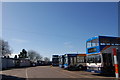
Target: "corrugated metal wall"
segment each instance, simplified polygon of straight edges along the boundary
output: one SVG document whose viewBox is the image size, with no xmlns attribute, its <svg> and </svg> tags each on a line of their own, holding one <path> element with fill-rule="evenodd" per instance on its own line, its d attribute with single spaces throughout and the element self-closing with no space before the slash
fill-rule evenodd
<svg viewBox="0 0 120 80">
<path fill-rule="evenodd" d="M 26 67 L 31 65 L 30 62 L 30 60 L 26 59 L 21 59 L 17 60 L 19 59 L 9 58 L 1 58 L 2 65 L 2 69 L 12 68 L 16 67 Z M 18 64 L 20 65 L 17 66 L 15 65 Z M 17 63 L 16 62 L 16 61 L 20 61 Z"/>
<path fill-rule="evenodd" d="M 2 69 L 7 69 L 8 68 L 15 67 L 15 60 L 10 58 L 2 58 Z"/>
</svg>

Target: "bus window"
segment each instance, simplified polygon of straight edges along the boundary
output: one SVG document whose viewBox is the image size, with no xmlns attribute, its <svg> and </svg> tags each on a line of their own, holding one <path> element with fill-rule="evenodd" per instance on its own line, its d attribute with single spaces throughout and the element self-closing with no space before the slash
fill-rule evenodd
<svg viewBox="0 0 120 80">
<path fill-rule="evenodd" d="M 92 47 L 97 46 L 98 46 L 99 42 L 98 44 L 98 39 L 94 39 L 93 41 L 92 39 Z"/>
<path fill-rule="evenodd" d="M 86 55 L 84 58 L 84 63 L 86 63 Z"/>
<path fill-rule="evenodd" d="M 106 38 L 101 38 L 100 41 L 100 45 L 119 45 L 118 39 Z"/>
<path fill-rule="evenodd" d="M 76 63 L 76 57 L 70 57 L 70 65 L 75 65 Z"/>
<path fill-rule="evenodd" d="M 73 65 L 73 57 L 70 57 L 70 65 Z"/>
<path fill-rule="evenodd" d="M 66 65 L 67 63 L 68 65 L 68 60 L 66 56 L 64 60 Z"/>
<path fill-rule="evenodd" d="M 74 64 L 76 64 L 77 60 L 75 56 L 74 59 Z"/>
<path fill-rule="evenodd" d="M 90 63 L 94 63 L 94 61 L 93 56 L 87 56 L 87 62 Z"/>
<path fill-rule="evenodd" d="M 87 63 L 101 63 L 101 56 L 99 55 L 89 55 L 91 56 L 87 56 Z"/>
<path fill-rule="evenodd" d="M 86 63 L 86 55 L 84 56 L 79 55 L 78 54 L 76 63 L 81 64 L 85 66 L 84 63 Z"/>
<path fill-rule="evenodd" d="M 110 45 L 110 43 L 109 39 L 105 38 L 101 38 L 100 41 L 100 45 Z"/>
<path fill-rule="evenodd" d="M 87 42 L 87 47 L 86 45 L 87 48 L 97 46 L 99 45 L 98 40 L 99 39 L 94 39 L 92 40 Z"/>
<path fill-rule="evenodd" d="M 88 41 L 87 44 L 87 48 L 91 47 L 91 41 Z"/>
<path fill-rule="evenodd" d="M 101 55 L 95 55 L 95 63 L 101 63 Z"/>
<path fill-rule="evenodd" d="M 85 61 L 84 60 L 84 56 L 77 56 L 77 62 L 80 63 L 84 63 Z"/>
</svg>

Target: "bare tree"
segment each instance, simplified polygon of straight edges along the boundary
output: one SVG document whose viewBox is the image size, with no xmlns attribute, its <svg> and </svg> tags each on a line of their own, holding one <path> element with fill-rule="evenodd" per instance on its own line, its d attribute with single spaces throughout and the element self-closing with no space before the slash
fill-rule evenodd
<svg viewBox="0 0 120 80">
<path fill-rule="evenodd" d="M 42 61 L 43 57 L 39 54 L 37 52 L 36 57 L 36 59 L 40 61 Z"/>
<path fill-rule="evenodd" d="M 50 60 L 48 57 L 44 57 L 44 60 L 45 62 L 49 62 Z"/>
<path fill-rule="evenodd" d="M 1 56 L 7 56 L 8 57 L 11 53 L 12 52 L 8 43 L 8 42 L 0 39 L 0 52 Z"/>
<path fill-rule="evenodd" d="M 36 51 L 32 50 L 28 50 L 28 58 L 33 61 L 42 60 L 43 57 L 38 53 Z"/>
</svg>

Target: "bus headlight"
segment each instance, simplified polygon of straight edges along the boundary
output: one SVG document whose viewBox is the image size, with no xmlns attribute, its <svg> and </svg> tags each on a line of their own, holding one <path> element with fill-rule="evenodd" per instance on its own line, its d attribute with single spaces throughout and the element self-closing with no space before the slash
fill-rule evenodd
<svg viewBox="0 0 120 80">
<path fill-rule="evenodd" d="M 89 67 L 86 68 L 89 69 Z"/>
<path fill-rule="evenodd" d="M 99 68 L 98 66 L 98 70 L 101 70 L 100 66 Z"/>
</svg>

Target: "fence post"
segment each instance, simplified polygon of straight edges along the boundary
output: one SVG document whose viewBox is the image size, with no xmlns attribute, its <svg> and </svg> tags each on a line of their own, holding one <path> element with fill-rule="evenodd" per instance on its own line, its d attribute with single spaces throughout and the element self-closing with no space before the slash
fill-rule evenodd
<svg viewBox="0 0 120 80">
<path fill-rule="evenodd" d="M 114 61 L 115 73 L 116 78 L 119 78 L 118 67 L 117 55 L 117 51 L 116 48 L 113 48 Z"/>
</svg>

